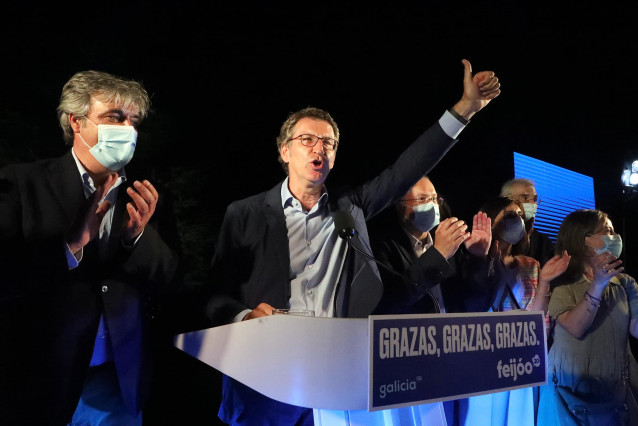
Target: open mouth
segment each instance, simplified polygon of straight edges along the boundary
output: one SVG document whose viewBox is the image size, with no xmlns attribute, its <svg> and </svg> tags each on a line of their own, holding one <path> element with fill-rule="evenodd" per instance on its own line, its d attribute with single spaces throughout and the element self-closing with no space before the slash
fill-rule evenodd
<svg viewBox="0 0 638 426">
<path fill-rule="evenodd" d="M 318 167 L 322 167 L 320 166 L 324 163 L 320 160 L 316 159 L 312 161 L 313 166 Z"/>
</svg>

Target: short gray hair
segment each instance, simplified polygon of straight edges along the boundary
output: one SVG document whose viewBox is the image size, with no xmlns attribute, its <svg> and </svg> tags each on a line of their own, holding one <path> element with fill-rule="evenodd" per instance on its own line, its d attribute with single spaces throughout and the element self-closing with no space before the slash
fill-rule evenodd
<svg viewBox="0 0 638 426">
<path fill-rule="evenodd" d="M 500 195 L 506 197 L 512 197 L 512 186 L 517 185 L 531 186 L 535 187 L 535 183 L 532 180 L 523 178 L 517 178 L 506 181 L 502 186 Z"/>
<path fill-rule="evenodd" d="M 73 130 L 69 121 L 70 114 L 80 117 L 86 116 L 90 110 L 92 99 L 96 98 L 103 102 L 114 102 L 125 110 L 136 109 L 141 121 L 147 114 L 150 107 L 150 99 L 148 93 L 139 82 L 122 78 L 103 72 L 90 70 L 76 73 L 63 87 L 59 105 L 57 109 L 58 117 L 66 143 L 72 146 L 73 140 Z"/>
</svg>

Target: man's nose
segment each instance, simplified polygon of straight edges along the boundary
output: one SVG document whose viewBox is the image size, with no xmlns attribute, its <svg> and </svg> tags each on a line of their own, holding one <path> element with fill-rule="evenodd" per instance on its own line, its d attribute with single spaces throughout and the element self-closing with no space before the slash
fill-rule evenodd
<svg viewBox="0 0 638 426">
<path fill-rule="evenodd" d="M 313 152 L 316 153 L 325 154 L 325 150 L 324 146 L 323 141 L 322 139 L 319 139 L 313 148 Z"/>
</svg>

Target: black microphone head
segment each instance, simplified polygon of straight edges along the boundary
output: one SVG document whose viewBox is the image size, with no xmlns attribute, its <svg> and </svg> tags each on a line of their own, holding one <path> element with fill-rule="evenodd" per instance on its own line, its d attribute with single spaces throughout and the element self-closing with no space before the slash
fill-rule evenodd
<svg viewBox="0 0 638 426">
<path fill-rule="evenodd" d="M 356 234 L 355 225 L 354 219 L 350 213 L 345 211 L 337 211 L 333 216 L 335 228 L 342 239 L 350 238 Z"/>
</svg>

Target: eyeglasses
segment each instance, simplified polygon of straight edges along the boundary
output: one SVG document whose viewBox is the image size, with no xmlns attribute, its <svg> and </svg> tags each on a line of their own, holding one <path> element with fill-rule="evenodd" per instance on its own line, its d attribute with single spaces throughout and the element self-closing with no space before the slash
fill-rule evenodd
<svg viewBox="0 0 638 426">
<path fill-rule="evenodd" d="M 413 206 L 423 204 L 430 202 L 439 205 L 443 204 L 445 198 L 435 195 L 430 196 L 424 196 L 416 198 L 400 200 L 404 205 Z"/>
<path fill-rule="evenodd" d="M 296 137 L 291 138 L 287 141 L 298 140 L 306 147 L 314 147 L 320 139 L 321 140 L 324 148 L 328 150 L 336 150 L 338 146 L 339 140 L 329 137 L 319 137 L 314 135 L 308 134 L 303 134 Z"/>
<path fill-rule="evenodd" d="M 524 203 L 529 202 L 540 204 L 540 200 L 536 194 L 535 195 L 527 194 L 520 194 L 518 197 L 519 201 Z"/>
</svg>

